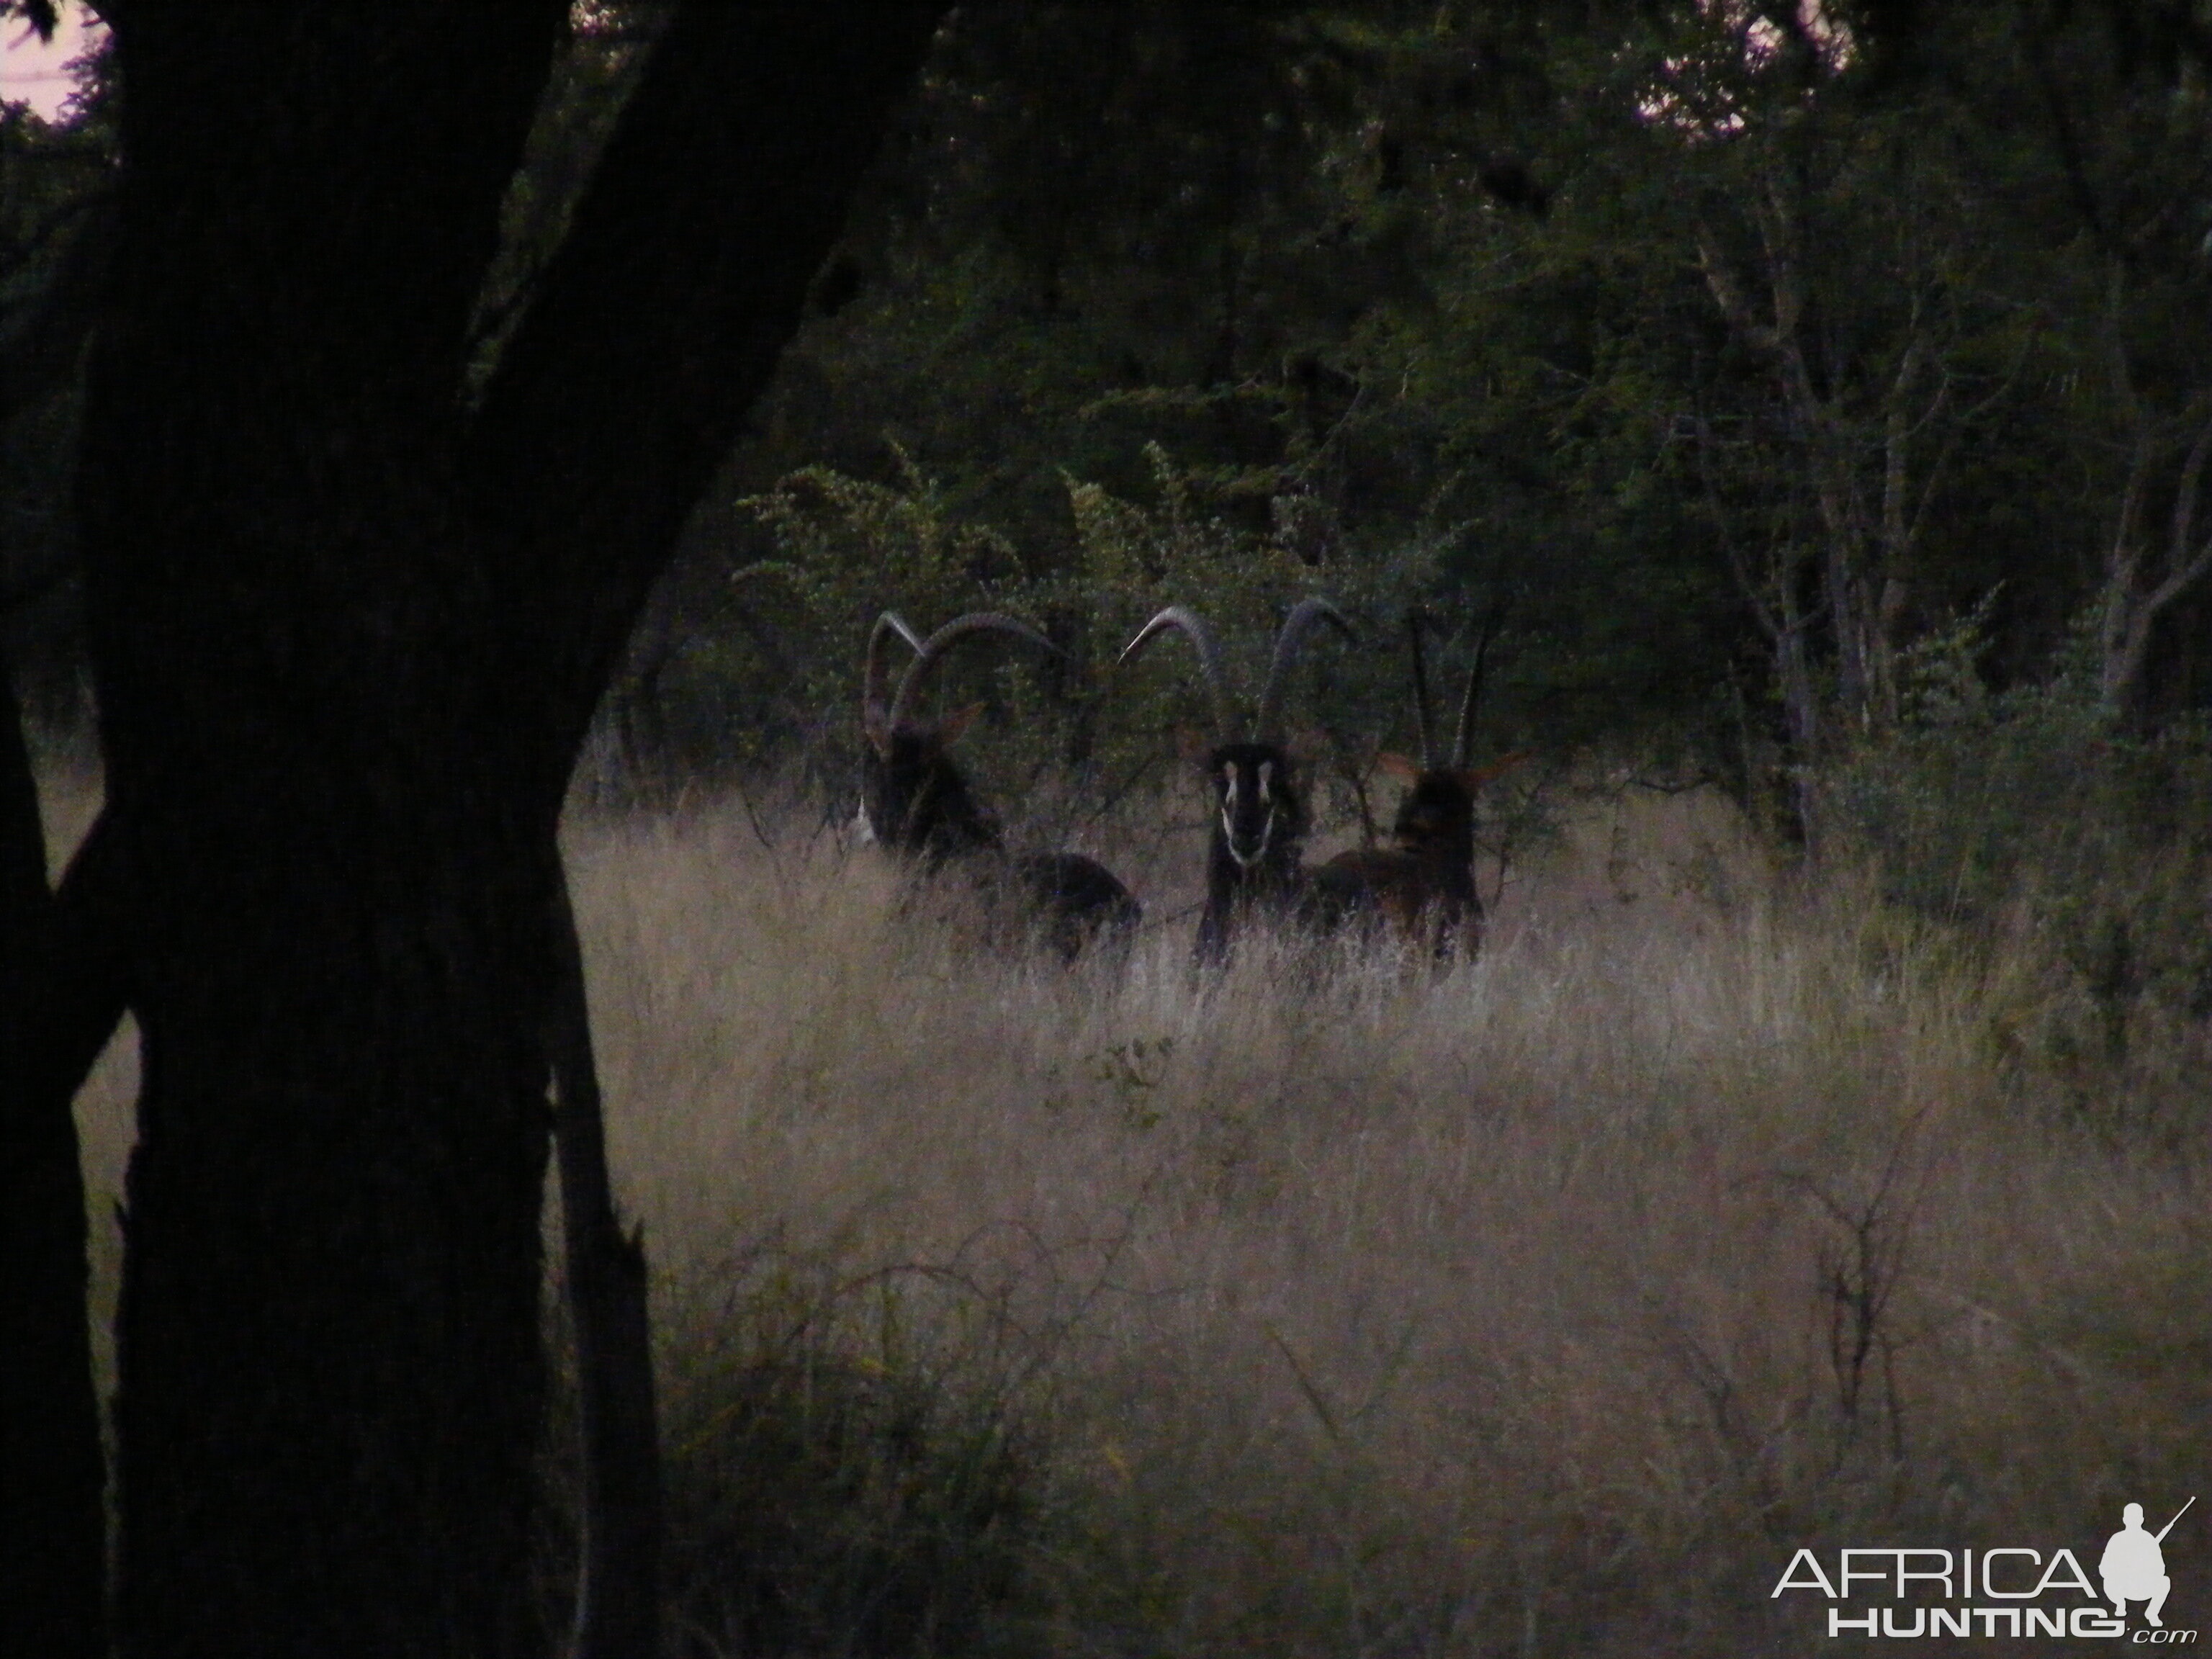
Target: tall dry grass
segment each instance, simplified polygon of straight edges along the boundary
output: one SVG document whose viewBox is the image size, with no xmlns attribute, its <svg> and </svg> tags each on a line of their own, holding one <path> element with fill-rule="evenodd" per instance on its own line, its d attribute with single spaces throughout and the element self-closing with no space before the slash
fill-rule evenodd
<svg viewBox="0 0 2212 1659">
<path fill-rule="evenodd" d="M 1507 891 L 1482 962 L 1437 981 L 1358 962 L 1321 975 L 1281 949 L 1252 950 L 1217 984 L 1193 983 L 1188 920 L 1149 930 L 1124 969 L 1073 972 L 976 953 L 907 913 L 875 853 L 727 803 L 656 817 L 583 817 L 568 831 L 620 1196 L 655 1260 L 675 1522 L 673 1591 L 686 1651 L 1629 1655 L 1801 1652 L 1826 1640 L 1817 1607 L 1767 1594 L 1798 1545 L 2092 1543 L 2127 1501 L 2212 1486 L 2212 1251 L 2195 1154 L 2088 1135 L 2021 1109 L 1990 1037 L 2005 976 L 1965 974 L 1854 891 L 1791 892 L 1717 802 L 1686 798 L 1602 809 Z M 118 1185 L 122 1069 L 97 1079 L 83 1102 L 96 1215 Z M 1196 848 L 1136 878 L 1156 915 L 1188 902 Z"/>
</svg>

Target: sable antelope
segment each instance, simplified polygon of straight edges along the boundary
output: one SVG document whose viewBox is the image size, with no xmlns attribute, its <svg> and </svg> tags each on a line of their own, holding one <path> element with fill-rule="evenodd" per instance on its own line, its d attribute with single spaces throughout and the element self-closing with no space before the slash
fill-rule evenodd
<svg viewBox="0 0 2212 1659">
<path fill-rule="evenodd" d="M 1310 597 L 1295 605 L 1281 625 L 1249 738 L 1236 737 L 1233 703 L 1218 644 L 1199 617 L 1182 606 L 1169 606 L 1153 617 L 1121 652 L 1120 661 L 1128 663 L 1163 631 L 1180 631 L 1191 641 L 1208 688 L 1215 727 L 1212 745 L 1198 752 L 1214 796 L 1216 811 L 1208 854 L 1207 894 L 1197 938 L 1197 958 L 1208 965 L 1224 961 L 1237 928 L 1253 915 L 1293 913 L 1303 886 L 1302 846 L 1310 822 L 1292 759 L 1279 736 L 1282 707 L 1300 642 L 1315 623 L 1326 621 L 1351 638 L 1352 627 L 1328 600 Z"/>
<path fill-rule="evenodd" d="M 1420 617 L 1417 611 L 1407 616 L 1414 684 L 1420 762 L 1387 751 L 1377 757 L 1380 767 L 1409 785 L 1393 823 L 1393 847 L 1356 848 L 1340 854 L 1311 872 L 1300 913 L 1308 924 L 1327 933 L 1348 927 L 1389 930 L 1444 964 L 1462 954 L 1471 961 L 1479 951 L 1484 916 L 1474 876 L 1475 798 L 1481 785 L 1521 759 L 1518 755 L 1486 769 L 1468 769 L 1468 752 L 1489 638 L 1486 629 L 1468 680 L 1449 762 L 1439 762 L 1435 752 L 1433 717 L 1423 653 Z"/>
<path fill-rule="evenodd" d="M 864 763 L 862 817 L 872 838 L 929 874 L 956 860 L 978 876 L 988 894 L 1016 899 L 1024 918 L 1063 959 L 1072 960 L 1103 933 L 1133 934 L 1142 910 L 1118 878 L 1096 860 L 1072 853 L 1007 855 L 997 818 L 978 802 L 948 750 L 981 711 L 978 704 L 932 722 L 917 714 L 920 694 L 953 644 L 988 633 L 1011 634 L 1059 655 L 1057 647 L 1030 625 L 998 613 L 969 613 L 949 622 L 924 640 L 900 617 L 886 611 L 872 629 L 866 660 L 863 692 Z M 893 633 L 916 653 L 887 702 L 884 647 Z"/>
</svg>

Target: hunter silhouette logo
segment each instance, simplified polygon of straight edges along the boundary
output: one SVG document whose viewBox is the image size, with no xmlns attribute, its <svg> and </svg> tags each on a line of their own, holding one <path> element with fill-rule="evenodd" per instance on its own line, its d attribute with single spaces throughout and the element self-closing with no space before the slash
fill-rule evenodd
<svg viewBox="0 0 2212 1659">
<path fill-rule="evenodd" d="M 2161 1547 L 2167 1534 L 2196 1500 L 2192 1494 L 2180 1510 L 2154 1536 L 2144 1530 L 2142 1504 L 2130 1502 L 2124 1508 L 2122 1530 L 2111 1535 L 2099 1566 L 2105 1592 L 2118 1618 L 2125 1619 L 2128 1602 L 2141 1600 L 2148 1603 L 2142 1613 L 2145 1623 L 2152 1628 L 2163 1628 L 2161 1612 L 2172 1584 L 2166 1571 Z"/>
<path fill-rule="evenodd" d="M 2118 1639 L 2132 1645 L 2188 1646 L 2197 1643 L 2196 1629 L 2168 1629 L 2162 1616 L 2172 1585 L 2162 1550 L 2166 1540 L 2197 1501 L 2193 1494 L 2155 1534 L 2147 1529 L 2143 1505 L 2130 1502 L 2094 1565 L 2102 1595 L 2074 1550 L 2013 1547 L 1955 1549 L 1925 1547 L 1847 1547 L 1838 1552 L 1832 1575 L 1812 1548 L 1798 1548 L 1769 1598 L 1811 1591 L 1825 1600 L 1828 1637 L 2030 1638 L 2038 1637 Z M 2140 1606 L 2140 1622 L 2130 1629 L 2130 1606 Z"/>
</svg>

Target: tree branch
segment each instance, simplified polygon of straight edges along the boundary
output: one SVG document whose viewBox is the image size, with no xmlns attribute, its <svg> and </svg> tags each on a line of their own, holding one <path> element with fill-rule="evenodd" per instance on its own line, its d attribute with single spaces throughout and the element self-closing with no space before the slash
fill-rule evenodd
<svg viewBox="0 0 2212 1659">
<path fill-rule="evenodd" d="M 193 289 L 181 273 L 219 264 L 229 281 L 215 286 L 201 322 L 216 325 L 250 362 L 263 362 L 298 338 L 324 341 L 325 384 L 447 408 L 467 348 L 469 320 L 500 234 L 500 205 L 512 183 L 568 9 L 564 0 L 522 0 L 457 7 L 427 0 L 344 5 L 295 0 L 247 8 L 130 5 L 110 15 L 124 85 L 125 269 L 160 273 L 156 295 L 174 305 Z"/>
<path fill-rule="evenodd" d="M 2006 374 L 1990 394 L 1960 412 L 1950 425 L 1943 443 L 1925 478 L 1907 531 L 1908 543 L 1915 542 L 1949 464 L 1965 434 L 1979 418 L 2007 398 L 2019 380 L 2027 362 L 2033 343 L 2032 337 L 2024 337 Z M 1950 391 L 1950 370 L 1944 370 L 1944 383 L 1923 420 L 1935 420 Z"/>
<path fill-rule="evenodd" d="M 71 1097 L 82 1085 L 129 1006 L 129 966 L 122 941 L 129 937 L 131 902 L 123 832 L 112 809 L 103 809 L 66 869 L 52 901 L 40 947 L 39 971 L 9 1015 L 21 1017 L 22 1079 Z"/>
<path fill-rule="evenodd" d="M 1753 580 L 1746 557 L 1729 529 L 1712 475 L 1709 453 L 1711 440 L 1709 425 L 1701 416 L 1694 422 L 1700 479 L 1708 509 L 1740 589 L 1752 610 L 1754 621 L 1771 642 L 1778 646 L 1784 638 L 1783 625 L 1772 613 Z"/>
<path fill-rule="evenodd" d="M 100 865 L 113 835 L 97 835 L 71 868 L 72 884 L 62 900 L 49 891 L 37 793 L 6 663 L 0 660 L 0 1250 L 9 1279 L 0 1316 L 0 1529 L 10 1540 L 0 1566 L 0 1648 L 62 1659 L 92 1659 L 108 1650 L 103 1620 L 104 1474 L 88 1334 L 86 1205 L 72 1103 L 77 1088 L 121 1012 L 120 979 L 88 944 L 115 936 L 84 928 L 85 870 Z"/>
<path fill-rule="evenodd" d="M 464 460 L 508 652 L 501 676 L 547 734 L 534 787 L 556 799 L 600 686 L 647 591 L 797 325 L 808 285 L 838 233 L 854 187 L 875 155 L 889 111 L 913 79 L 944 7 L 935 0 L 900 0 L 856 27 L 850 14 L 803 0 L 689 0 L 662 36 L 526 316 L 486 388 Z"/>
<path fill-rule="evenodd" d="M 1778 339 L 1773 329 L 1755 320 L 1737 276 L 1711 233 L 1700 227 L 1697 237 L 1700 268 L 1708 288 L 1725 321 L 1759 350 L 1771 353 L 1778 348 Z"/>
<path fill-rule="evenodd" d="M 32 301 L 0 329 L 0 420 L 11 419 L 42 402 L 70 378 L 98 311 L 101 276 L 113 237 L 108 192 L 104 191 L 51 222 L 64 242 L 52 276 Z"/>
<path fill-rule="evenodd" d="M 2171 568 L 2167 578 L 2146 599 L 2144 609 L 2154 616 L 2198 580 L 2212 564 L 2212 537 L 2191 556 L 2190 549 L 2194 516 L 2208 456 L 2212 456 L 2212 420 L 2208 420 L 2189 452 L 2178 487 L 2169 554 Z"/>
</svg>

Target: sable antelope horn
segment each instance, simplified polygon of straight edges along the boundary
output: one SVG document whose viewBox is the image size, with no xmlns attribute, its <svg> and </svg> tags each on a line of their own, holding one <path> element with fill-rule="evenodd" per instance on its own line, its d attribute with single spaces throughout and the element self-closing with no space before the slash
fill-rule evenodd
<svg viewBox="0 0 2212 1659">
<path fill-rule="evenodd" d="M 868 732 L 888 732 L 890 721 L 886 698 L 887 665 L 884 659 L 884 645 L 886 635 L 895 632 L 918 654 L 925 643 L 908 623 L 893 611 L 887 611 L 879 616 L 870 634 L 865 662 L 863 693 L 863 726 Z"/>
<path fill-rule="evenodd" d="M 1490 613 L 1486 621 L 1465 691 L 1454 744 L 1452 765 L 1456 770 L 1468 768 L 1476 712 L 1485 672 L 1487 653 L 1504 609 L 1502 600 Z"/>
<path fill-rule="evenodd" d="M 1216 743 L 1225 744 L 1234 740 L 1231 711 L 1233 705 L 1218 646 L 1204 623 L 1194 613 L 1182 606 L 1169 606 L 1153 617 L 1121 653 L 1116 663 L 1125 664 L 1133 659 L 1158 634 L 1172 629 L 1181 631 L 1190 640 L 1198 655 L 1202 673 L 1206 682 L 1212 712 Z"/>
<path fill-rule="evenodd" d="M 960 640 L 982 632 L 1006 633 L 1032 642 L 1055 655 L 1062 654 L 1046 636 L 1025 623 L 1000 613 L 978 612 L 966 614 L 944 624 L 926 640 L 916 643 L 916 654 L 902 679 L 891 703 L 887 719 L 894 729 L 909 718 L 917 698 L 928 677 L 943 660 L 949 648 Z"/>
<path fill-rule="evenodd" d="M 1298 601 L 1285 618 L 1278 635 L 1268 674 L 1261 694 L 1255 728 L 1255 736 L 1260 742 L 1273 741 L 1279 724 L 1282 702 L 1288 690 L 1290 672 L 1304 636 L 1317 621 L 1328 621 L 1350 640 L 1358 638 L 1353 626 L 1331 602 L 1317 596 Z"/>
<path fill-rule="evenodd" d="M 1433 709 L 1425 671 L 1422 639 L 1422 613 L 1417 607 L 1408 611 L 1407 618 L 1416 699 L 1416 711 L 1420 768 L 1425 771 L 1435 769 Z"/>
</svg>

